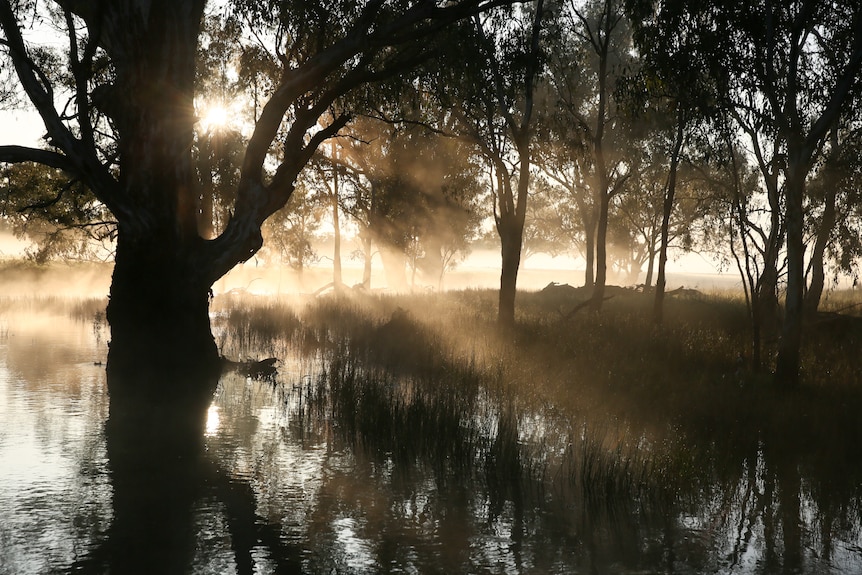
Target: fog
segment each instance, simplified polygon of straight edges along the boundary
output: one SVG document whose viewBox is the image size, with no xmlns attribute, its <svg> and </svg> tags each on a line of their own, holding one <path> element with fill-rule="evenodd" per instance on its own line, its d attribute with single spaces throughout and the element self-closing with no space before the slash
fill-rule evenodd
<svg viewBox="0 0 862 575">
<path fill-rule="evenodd" d="M 287 266 L 270 266 L 255 258 L 237 267 L 214 285 L 213 292 L 219 294 L 237 290 L 259 295 L 301 293 L 314 293 L 334 281 L 330 259 L 325 259 L 299 272 Z M 567 256 L 552 257 L 545 254 L 536 254 L 522 261 L 518 279 L 518 289 L 524 291 L 540 290 L 551 282 L 580 286 L 584 284 L 584 265 L 582 260 Z M 683 287 L 702 291 L 731 290 L 742 290 L 737 274 L 718 272 L 715 267 L 697 255 L 688 255 L 676 261 L 669 261 L 667 285 L 668 290 Z M 473 250 L 466 259 L 444 275 L 442 285 L 444 290 L 477 289 L 498 289 L 500 279 L 500 253 L 490 250 Z M 378 255 L 372 261 L 371 291 L 392 293 L 398 291 L 387 284 L 383 266 Z M 343 257 L 342 268 L 344 283 L 351 287 L 362 282 L 362 261 Z M 438 291 L 438 279 L 418 271 L 413 291 Z M 617 285 L 626 284 L 609 272 L 609 283 Z M 642 271 L 638 281 L 643 283 L 645 275 Z"/>
<path fill-rule="evenodd" d="M 109 293 L 112 264 L 89 262 L 55 262 L 44 267 L 7 257 L 0 278 L 0 296 L 106 297 Z M 255 258 L 237 267 L 213 285 L 213 293 L 243 292 L 258 295 L 314 294 L 326 288 L 333 280 L 332 261 L 324 259 L 300 272 L 286 265 L 268 265 Z M 529 258 L 522 264 L 518 282 L 519 291 L 537 291 L 552 282 L 580 286 L 584 283 L 583 261 L 568 257 L 551 257 L 540 254 Z M 500 255 L 494 252 L 478 250 L 443 277 L 443 290 L 478 289 L 498 289 L 500 275 Z M 719 273 L 681 261 L 669 263 L 668 289 L 683 287 L 707 292 L 719 290 L 739 290 L 739 277 L 730 273 Z M 372 268 L 371 291 L 377 293 L 396 293 L 387 283 L 383 267 L 375 256 Z M 350 287 L 362 282 L 362 262 L 345 258 L 342 264 L 344 282 Z M 418 272 L 413 292 L 437 291 L 438 280 Z M 610 284 L 614 284 L 616 278 L 611 276 Z"/>
</svg>

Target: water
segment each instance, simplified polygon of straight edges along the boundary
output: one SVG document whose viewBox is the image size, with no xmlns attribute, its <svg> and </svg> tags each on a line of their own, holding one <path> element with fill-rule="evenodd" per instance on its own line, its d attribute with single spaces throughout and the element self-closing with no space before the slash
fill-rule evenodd
<svg viewBox="0 0 862 575">
<path fill-rule="evenodd" d="M 854 463 L 826 478 L 787 452 L 754 438 L 714 466 L 709 483 L 692 479 L 693 489 L 657 507 L 644 501 L 592 502 L 583 496 L 566 496 L 559 477 L 535 484 L 500 473 L 493 479 L 479 467 L 456 470 L 422 457 L 397 458 L 351 432 L 332 407 L 312 402 L 323 366 L 316 360 L 285 356 L 278 383 L 250 380 L 235 373 L 223 375 L 212 402 L 201 415 L 200 448 L 138 443 L 105 428 L 109 413 L 104 366 L 107 332 L 102 322 L 72 320 L 62 311 L 5 309 L 0 324 L 0 574 L 87 573 L 656 573 L 862 573 L 862 524 Z M 523 419 L 515 437 L 525 443 L 548 423 L 537 416 Z M 485 426 L 495 434 L 501 423 Z M 847 446 L 849 457 L 859 446 Z"/>
</svg>

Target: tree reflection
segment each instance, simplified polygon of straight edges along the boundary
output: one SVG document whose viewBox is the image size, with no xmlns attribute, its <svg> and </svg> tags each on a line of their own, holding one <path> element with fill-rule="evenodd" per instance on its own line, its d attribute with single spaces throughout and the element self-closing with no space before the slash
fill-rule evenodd
<svg viewBox="0 0 862 575">
<path fill-rule="evenodd" d="M 179 373 L 149 368 L 132 373 L 108 369 L 108 387 L 111 392 L 109 416 L 105 429 L 110 476 L 113 489 L 113 520 L 104 540 L 68 570 L 75 573 L 186 573 L 203 560 L 205 569 L 213 557 L 198 557 L 202 501 L 214 499 L 220 505 L 230 538 L 235 571 L 240 574 L 254 573 L 256 560 L 265 560 L 274 566 L 277 573 L 300 573 L 299 551 L 283 542 L 280 526 L 269 523 L 258 515 L 254 490 L 248 482 L 231 476 L 205 450 L 204 435 L 207 414 L 220 374 L 214 370 L 187 371 Z M 166 394 L 153 394 L 146 391 L 156 388 L 171 391 Z M 157 384 L 151 380 L 155 377 L 163 378 Z"/>
</svg>

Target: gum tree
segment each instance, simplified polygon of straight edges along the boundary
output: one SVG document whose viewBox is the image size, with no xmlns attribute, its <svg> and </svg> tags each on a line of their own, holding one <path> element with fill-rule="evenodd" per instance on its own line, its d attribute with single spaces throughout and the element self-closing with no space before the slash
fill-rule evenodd
<svg viewBox="0 0 862 575">
<path fill-rule="evenodd" d="M 492 197 L 492 210 L 501 250 L 501 272 L 498 296 L 498 323 L 503 330 L 511 329 L 515 322 L 515 306 L 517 279 L 521 261 L 535 143 L 537 85 L 544 67 L 545 56 L 541 41 L 546 17 L 544 4 L 541 0 L 532 7 L 494 13 L 474 18 L 473 27 L 463 29 L 463 36 L 452 43 L 452 49 L 442 67 L 450 69 L 436 73 L 435 96 L 441 100 L 441 108 L 452 110 L 445 116 L 454 118 L 455 127 L 443 130 L 475 147 L 485 163 Z M 468 62 L 472 75 L 468 78 L 451 78 L 451 68 L 456 61 Z"/>
<path fill-rule="evenodd" d="M 22 93 L 43 119 L 46 133 L 45 149 L 22 146 L 0 146 L 0 162 L 35 162 L 64 170 L 70 177 L 85 184 L 118 221 L 117 249 L 107 314 L 112 334 L 108 371 L 153 367 L 198 368 L 218 365 L 218 352 L 210 330 L 208 312 L 210 286 L 236 265 L 250 258 L 262 245 L 261 225 L 285 205 L 293 194 L 296 178 L 321 143 L 338 132 L 350 119 L 347 113 L 330 114 L 330 108 L 362 87 L 404 73 L 432 54 L 434 34 L 451 22 L 507 2 L 503 0 L 466 0 L 442 3 L 429 0 L 350 0 L 337 2 L 237 0 L 231 6 L 260 28 L 253 37 L 274 52 L 281 67 L 277 83 L 266 96 L 245 147 L 232 215 L 219 235 L 207 240 L 199 234 L 200 185 L 192 158 L 195 118 L 195 73 L 206 0 L 60 0 L 46 4 L 12 0 L 1 0 L 0 5 L 0 46 L 5 67 L 13 67 Z M 49 59 L 26 27 L 40 20 L 52 20 L 48 30 L 61 32 L 66 45 L 64 53 Z M 276 143 L 284 148 L 277 165 L 269 166 Z M 163 391 L 153 377 L 151 388 Z"/>
<path fill-rule="evenodd" d="M 769 198 L 771 227 L 779 232 L 769 239 L 767 263 L 772 266 L 782 244 L 786 255 L 786 294 L 783 324 L 776 365 L 776 380 L 791 387 L 798 384 L 803 323 L 805 283 L 805 213 L 810 204 L 809 181 L 815 175 L 824 150 L 828 148 L 828 134 L 853 103 L 862 81 L 862 5 L 852 0 L 799 0 L 777 2 L 755 1 L 721 3 L 702 1 L 667 3 L 648 2 L 663 33 L 694 39 L 692 61 L 707 71 L 717 90 L 720 105 L 735 122 L 737 130 L 744 133 L 761 172 Z M 777 267 L 768 270 L 777 281 Z"/>
</svg>

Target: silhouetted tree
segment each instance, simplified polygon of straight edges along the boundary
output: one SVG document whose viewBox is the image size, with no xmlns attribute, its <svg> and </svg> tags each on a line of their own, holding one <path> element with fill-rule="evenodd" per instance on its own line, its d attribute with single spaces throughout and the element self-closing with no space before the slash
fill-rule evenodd
<svg viewBox="0 0 862 575">
<path fill-rule="evenodd" d="M 430 56 L 435 45 L 431 37 L 449 23 L 506 2 L 502 0 L 464 0 L 443 4 L 428 0 L 384 2 L 378 0 L 329 2 L 236 0 L 230 4 L 259 29 L 256 39 L 270 38 L 282 73 L 261 109 L 246 146 L 231 217 L 218 237 L 205 240 L 198 232 L 200 185 L 192 159 L 195 121 L 195 75 L 205 0 L 119 0 L 108 2 L 61 0 L 43 15 L 66 37 L 67 49 L 57 61 L 64 74 L 50 75 L 39 57 L 40 48 L 25 38 L 22 29 L 34 20 L 28 12 L 45 6 L 4 0 L 0 4 L 4 64 L 15 69 L 20 88 L 44 120 L 48 149 L 14 146 L 0 146 L 0 162 L 33 161 L 62 169 L 87 186 L 118 221 L 117 251 L 107 315 L 113 331 L 108 370 L 155 365 L 168 366 L 217 365 L 218 352 L 209 328 L 208 297 L 211 284 L 262 247 L 262 222 L 286 204 L 294 190 L 296 178 L 320 144 L 339 131 L 349 120 L 347 113 L 329 114 L 330 105 L 370 83 L 403 73 Z M 268 165 L 276 136 L 285 151 L 277 165 Z M 55 101 L 67 89 L 72 97 L 60 110 Z M 51 79 L 60 76 L 68 82 L 62 86 Z"/>
<path fill-rule="evenodd" d="M 514 325 L 517 278 L 520 265 L 531 173 L 536 89 L 544 59 L 540 41 L 544 24 L 544 2 L 539 0 L 534 7 L 522 6 L 474 17 L 473 27 L 459 30 L 459 40 L 451 40 L 449 58 L 442 60 L 449 70 L 438 71 L 433 92 L 456 122 L 452 128 L 458 137 L 475 145 L 487 165 L 487 175 L 493 195 L 493 215 L 500 241 L 502 262 L 498 303 L 498 322 L 505 330 Z M 469 74 L 458 77 L 451 75 L 456 61 L 467 62 Z"/>
<path fill-rule="evenodd" d="M 0 213 L 16 237 L 29 239 L 33 244 L 25 250 L 25 255 L 40 264 L 53 259 L 70 260 L 74 259 L 89 260 L 107 258 L 112 250 L 112 241 L 116 233 L 116 224 L 104 207 L 80 182 L 72 181 L 61 170 L 36 164 L 13 164 L 0 167 Z"/>
</svg>

